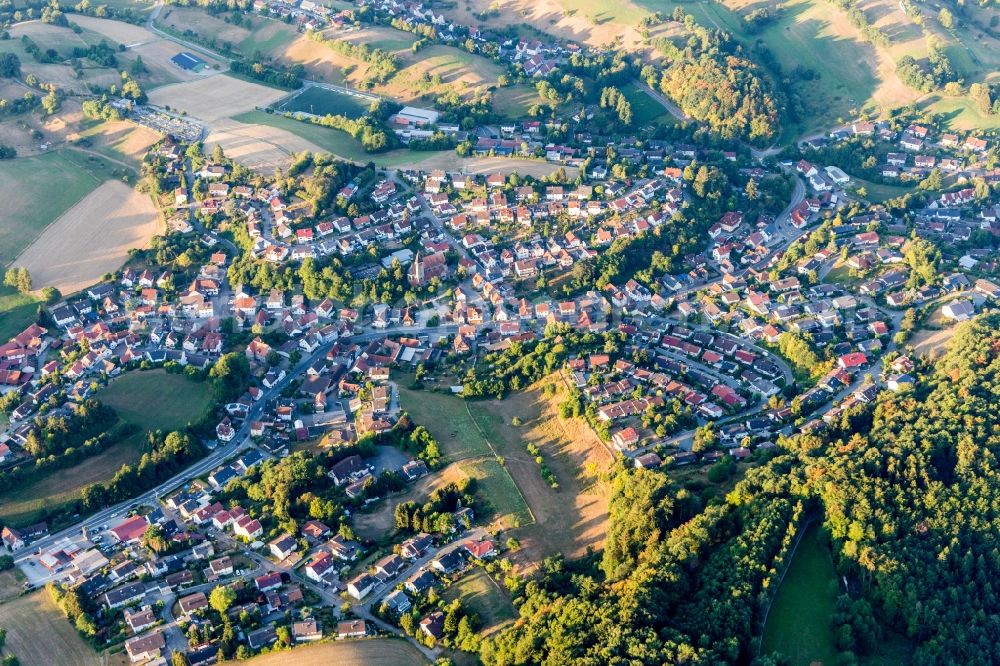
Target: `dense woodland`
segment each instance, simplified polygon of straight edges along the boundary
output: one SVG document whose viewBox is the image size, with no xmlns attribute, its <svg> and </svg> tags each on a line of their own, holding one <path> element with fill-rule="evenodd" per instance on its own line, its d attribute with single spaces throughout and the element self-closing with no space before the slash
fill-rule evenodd
<svg viewBox="0 0 1000 666">
<path fill-rule="evenodd" d="M 906 394 L 883 393 L 873 406 L 850 409 L 822 434 L 797 435 L 779 442 L 779 455 L 752 469 L 723 497 L 698 482 L 679 483 L 666 474 L 620 468 L 614 475 L 609 532 L 603 556 L 574 561 L 546 560 L 542 577 L 529 581 L 507 579 L 522 619 L 484 642 L 480 653 L 485 664 L 782 663 L 780 655 L 754 655 L 763 615 L 798 532 L 808 519 L 820 519 L 830 534 L 839 576 L 848 581 L 849 594 L 841 594 L 834 619 L 841 663 L 854 663 L 873 650 L 884 630 L 904 634 L 913 645 L 915 664 L 995 663 L 999 659 L 1000 601 L 993 582 L 1000 567 L 1000 484 L 997 455 L 1000 444 L 1000 314 L 991 313 L 960 328 L 951 349 L 936 367 L 920 370 L 917 388 Z"/>
</svg>

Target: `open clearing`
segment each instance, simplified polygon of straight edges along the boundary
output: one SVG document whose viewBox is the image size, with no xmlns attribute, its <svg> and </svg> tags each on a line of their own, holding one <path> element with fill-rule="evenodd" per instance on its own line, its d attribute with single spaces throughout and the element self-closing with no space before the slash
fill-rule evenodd
<svg viewBox="0 0 1000 666">
<path fill-rule="evenodd" d="M 105 388 L 96 394 L 95 398 L 113 408 L 123 420 L 133 423 L 147 430 L 176 430 L 200 419 L 211 407 L 212 399 L 206 383 L 191 380 L 180 374 L 171 374 L 161 369 L 156 370 L 129 372 L 114 380 Z M 155 410 L 149 407 L 155 404 Z"/>
<path fill-rule="evenodd" d="M 462 474 L 476 480 L 476 494 L 492 511 L 494 520 L 508 527 L 516 527 L 533 523 L 533 517 L 522 494 L 507 469 L 500 465 L 486 440 L 467 408 L 465 401 L 454 396 L 426 391 L 414 391 L 399 384 L 400 406 L 410 414 L 416 424 L 425 426 L 440 443 L 444 463 L 455 463 Z"/>
<path fill-rule="evenodd" d="M 0 496 L 0 518 L 6 523 L 14 525 L 28 525 L 43 519 L 43 511 L 58 509 L 68 502 L 78 499 L 82 489 L 90 484 L 107 481 L 124 465 L 137 463 L 144 451 L 144 433 L 137 433 L 112 445 L 97 455 L 92 456 L 69 468 L 55 470 L 51 473 Z"/>
<path fill-rule="evenodd" d="M 0 285 L 0 343 L 5 342 L 22 331 L 35 320 L 39 301 L 32 294 L 22 294 L 10 287 Z"/>
<path fill-rule="evenodd" d="M 954 334 L 955 330 L 955 326 L 951 326 L 946 328 L 938 330 L 932 329 L 923 329 L 914 334 L 908 343 L 908 345 L 913 347 L 915 353 L 920 356 L 927 357 L 932 359 L 938 357 L 946 351 L 947 346 Z"/>
<path fill-rule="evenodd" d="M 468 403 L 473 418 L 505 461 L 537 521 L 519 531 L 526 562 L 537 562 L 551 554 L 562 553 L 569 558 L 581 557 L 589 547 L 599 551 L 606 535 L 610 486 L 599 477 L 614 465 L 614 457 L 582 419 L 563 419 L 558 414 L 558 404 L 564 399 L 565 386 L 556 373 L 527 389 L 503 399 Z M 528 442 L 538 446 L 545 463 L 555 475 L 560 487 L 556 491 L 541 477 L 539 465 L 526 449 Z M 556 386 L 556 392 L 545 396 L 543 388 L 547 383 Z M 520 427 L 510 423 L 515 416 L 522 420 Z"/>
<path fill-rule="evenodd" d="M 173 110 L 186 113 L 191 116 L 210 124 L 217 121 L 250 111 L 258 107 L 265 107 L 284 96 L 288 92 L 224 75 L 219 75 L 188 82 L 159 87 L 148 95 L 150 104 L 161 106 L 168 106 Z"/>
<path fill-rule="evenodd" d="M 0 218 L 0 264 L 6 265 L 41 234 L 42 230 L 71 207 L 90 193 L 101 183 L 102 179 L 90 174 L 66 151 L 57 151 L 34 157 L 19 158 L 0 161 L 0 201 L 4 201 L 4 213 Z"/>
<path fill-rule="evenodd" d="M 373 639 L 353 640 L 319 644 L 300 647 L 290 651 L 280 651 L 241 662 L 253 666 L 326 666 L 331 663 L 340 666 L 412 666 L 428 663 L 422 654 L 411 644 L 401 639 L 379 638 Z"/>
<path fill-rule="evenodd" d="M 211 407 L 212 401 L 207 384 L 190 380 L 181 375 L 169 374 L 162 370 L 130 372 L 120 377 L 98 393 L 96 397 L 115 409 L 123 420 L 138 425 L 141 430 L 111 445 L 108 449 L 69 468 L 57 470 L 0 497 L 0 518 L 15 524 L 26 524 L 39 520 L 41 511 L 58 507 L 79 497 L 79 492 L 88 485 L 108 480 L 123 464 L 135 464 L 147 449 L 146 432 L 153 430 L 175 430 L 200 419 Z M 149 409 L 155 403 L 156 409 Z"/>
<path fill-rule="evenodd" d="M 820 532 L 820 523 L 812 522 L 803 535 L 771 607 L 764 631 L 760 654 L 779 652 L 789 659 L 792 666 L 807 666 L 811 664 L 837 664 L 837 652 L 832 620 L 837 594 L 836 589 L 837 581 L 830 552 Z"/>
<path fill-rule="evenodd" d="M 505 623 L 516 617 L 516 612 L 507 595 L 482 567 L 477 567 L 464 575 L 441 595 L 444 601 L 448 603 L 455 599 L 461 599 L 462 606 L 477 614 L 482 622 L 484 635 L 488 635 L 498 629 Z"/>
<path fill-rule="evenodd" d="M 50 600 L 47 592 L 40 590 L 29 595 L 0 604 L 0 626 L 7 631 L 6 646 L 8 652 L 14 654 L 24 666 L 36 665 L 57 666 L 98 666 L 101 662 L 99 656 L 79 635 L 58 609 Z"/>
<path fill-rule="evenodd" d="M 13 263 L 18 266 L 27 268 L 31 274 L 35 288 L 54 285 L 64 294 L 73 293 L 97 281 L 105 273 L 119 268 L 127 257 L 129 248 L 144 248 L 161 227 L 160 215 L 149 197 L 120 182 L 107 181 L 54 221 Z"/>
<path fill-rule="evenodd" d="M 254 15 L 245 15 L 243 24 L 238 26 L 226 20 L 226 15 L 213 16 L 201 8 L 170 5 L 165 7 L 157 18 L 157 27 L 191 41 L 208 45 L 214 44 L 216 49 L 229 48 L 244 55 L 252 55 L 254 51 L 269 53 L 273 50 L 294 40 L 298 34 L 295 27 L 282 22 Z"/>
</svg>

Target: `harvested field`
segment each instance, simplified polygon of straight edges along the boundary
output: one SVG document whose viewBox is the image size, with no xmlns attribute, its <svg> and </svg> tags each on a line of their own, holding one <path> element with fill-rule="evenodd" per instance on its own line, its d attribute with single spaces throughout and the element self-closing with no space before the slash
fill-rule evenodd
<svg viewBox="0 0 1000 666">
<path fill-rule="evenodd" d="M 50 599 L 47 592 L 40 590 L 29 595 L 0 604 L 0 624 L 7 632 L 6 649 L 18 658 L 21 663 L 26 665 L 67 666 L 96 666 L 101 663 L 100 657 L 81 637 Z"/>
<path fill-rule="evenodd" d="M 158 133 L 148 128 L 125 121 L 105 121 L 85 128 L 78 132 L 69 133 L 67 139 L 73 143 L 82 139 L 88 142 L 87 148 L 108 156 L 113 159 L 126 162 L 138 168 L 149 147 L 162 138 Z"/>
<path fill-rule="evenodd" d="M 126 260 L 130 248 L 145 247 L 161 226 L 160 216 L 149 197 L 120 182 L 110 181 L 100 186 L 52 223 L 14 262 L 16 266 L 29 268 L 35 287 L 55 286 L 64 294 L 72 293 L 97 281 L 106 272 L 115 270 Z"/>
<path fill-rule="evenodd" d="M 72 20 L 82 27 L 102 35 L 115 42 L 129 46 L 139 43 L 143 43 L 160 40 L 161 38 L 144 26 L 138 26 L 129 23 L 77 14 L 73 14 Z"/>
<path fill-rule="evenodd" d="M 285 129 L 259 124 L 247 124 L 234 120 L 226 119 L 213 123 L 205 143 L 207 148 L 212 149 L 217 143 L 222 146 L 227 156 L 245 166 L 262 173 L 271 173 L 277 167 L 286 167 L 292 154 L 305 151 L 314 152 L 328 152 L 323 148 Z M 290 123 L 297 123 L 289 119 Z"/>
<path fill-rule="evenodd" d="M 257 107 L 267 106 L 288 93 L 280 90 L 228 76 L 214 76 L 193 81 L 169 85 L 158 88 L 149 94 L 149 100 L 152 105 L 167 106 L 174 110 L 182 111 L 195 118 L 210 124 L 229 117 L 250 111 Z"/>
<path fill-rule="evenodd" d="M 415 666 L 428 663 L 421 653 L 409 643 L 400 639 L 378 638 L 372 639 L 341 641 L 334 643 L 325 643 L 300 647 L 290 651 L 280 651 L 241 662 L 250 666 L 326 666 L 331 663 L 340 666 Z"/>
<path fill-rule="evenodd" d="M 67 151 L 59 151 L 33 157 L 26 157 L 0 161 L 0 199 L 5 205 L 4 215 L 0 217 L 0 265 L 6 265 L 39 236 L 44 228 L 95 189 L 104 180 L 88 173 Z"/>
<path fill-rule="evenodd" d="M 610 488 L 600 477 L 614 465 L 614 457 L 582 419 L 563 419 L 558 414 L 558 404 L 564 399 L 565 385 L 555 373 L 525 391 L 514 394 L 505 399 L 468 403 L 472 416 L 506 463 L 536 520 L 535 524 L 522 528 L 518 533 L 525 549 L 515 558 L 525 562 L 537 562 L 549 554 L 562 553 L 569 558 L 582 556 L 589 548 L 600 549 L 606 534 Z M 557 478 L 559 489 L 555 490 L 541 477 L 539 463 L 525 450 L 528 442 L 537 446 L 545 463 Z M 546 395 L 542 389 L 547 384 L 555 385 L 557 392 Z M 521 419 L 522 425 L 514 427 L 511 423 L 515 416 Z"/>
</svg>

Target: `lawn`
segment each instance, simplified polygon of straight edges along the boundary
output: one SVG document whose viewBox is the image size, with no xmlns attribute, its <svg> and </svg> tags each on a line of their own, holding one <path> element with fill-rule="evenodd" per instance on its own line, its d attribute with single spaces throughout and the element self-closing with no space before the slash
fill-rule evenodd
<svg viewBox="0 0 1000 666">
<path fill-rule="evenodd" d="M 761 654 L 779 652 L 788 658 L 793 666 L 816 664 L 837 664 L 837 651 L 832 622 L 837 593 L 837 581 L 830 552 L 822 536 L 819 522 L 812 522 L 803 535 L 771 607 L 764 631 Z"/>
<path fill-rule="evenodd" d="M 990 129 L 1000 127 L 1000 115 L 983 115 L 972 101 L 965 97 L 948 97 L 935 93 L 921 100 L 917 106 L 922 110 L 937 114 L 941 114 L 944 126 L 954 130 Z"/>
<path fill-rule="evenodd" d="M 315 115 L 341 115 L 353 119 L 358 118 L 365 114 L 372 103 L 371 101 L 318 86 L 311 86 L 283 102 L 276 107 L 278 111 L 287 112 L 303 112 Z"/>
<path fill-rule="evenodd" d="M 5 342 L 22 331 L 35 320 L 39 301 L 34 296 L 23 294 L 10 287 L 0 286 L 0 343 Z"/>
<path fill-rule="evenodd" d="M 522 526 L 534 522 L 534 518 L 521 492 L 506 468 L 500 465 L 486 438 L 472 417 L 465 401 L 450 395 L 425 391 L 415 391 L 408 389 L 401 383 L 399 387 L 401 407 L 408 412 L 416 424 L 425 426 L 438 441 L 441 447 L 444 463 L 456 462 L 459 473 L 477 480 L 477 495 L 490 506 L 495 519 L 500 519 L 510 526 Z"/>
<path fill-rule="evenodd" d="M 0 265 L 7 265 L 42 232 L 44 228 L 88 194 L 104 181 L 103 173 L 92 173 L 83 165 L 79 156 L 67 151 L 56 151 L 42 155 L 0 161 L 0 201 L 4 201 L 4 213 L 0 217 Z"/>
<path fill-rule="evenodd" d="M 180 374 L 171 374 L 161 369 L 129 372 L 114 380 L 104 389 L 95 394 L 95 398 L 114 409 L 123 420 L 137 425 L 146 430 L 176 430 L 201 419 L 212 406 L 212 398 L 207 383 L 191 380 Z"/>
<path fill-rule="evenodd" d="M 343 159 L 361 163 L 373 162 L 380 167 L 391 167 L 403 165 L 413 165 L 447 151 L 423 152 L 415 152 L 403 149 L 377 154 L 366 153 L 360 143 L 349 135 L 341 131 L 261 111 L 252 111 L 232 117 L 236 122 L 268 126 L 288 131 Z"/>
<path fill-rule="evenodd" d="M 508 597 L 481 567 L 477 567 L 466 574 L 441 595 L 447 604 L 456 599 L 460 599 L 463 607 L 477 614 L 483 624 L 483 631 L 488 634 L 495 630 L 502 624 L 516 617 L 516 612 Z"/>
<path fill-rule="evenodd" d="M 519 118 L 527 116 L 532 105 L 545 103 L 535 90 L 524 84 L 517 84 L 497 89 L 493 94 L 492 105 L 497 113 L 510 118 Z"/>
<path fill-rule="evenodd" d="M 375 663 L 381 666 L 416 666 L 428 662 L 416 648 L 404 640 L 391 638 L 375 638 L 371 639 L 339 641 L 335 643 L 324 643 L 298 647 L 290 651 L 279 651 L 257 657 L 240 663 L 250 666 L 324 666 L 331 663 L 340 666 L 367 666 Z"/>
<path fill-rule="evenodd" d="M 40 590 L 29 595 L 0 604 L 0 626 L 7 631 L 5 651 L 17 657 L 22 665 L 43 664 L 47 666 L 96 666 L 102 662 L 100 656 L 84 641 L 58 608 L 52 603 L 46 591 Z"/>
<path fill-rule="evenodd" d="M 636 83 L 632 82 L 627 85 L 622 87 L 621 91 L 631 104 L 633 113 L 633 123 L 638 126 L 646 124 L 663 117 L 667 115 L 667 111 L 660 103 L 655 100 Z"/>
<path fill-rule="evenodd" d="M 885 184 L 881 184 L 854 177 L 853 178 L 853 185 L 865 188 L 866 199 L 873 203 L 882 203 L 888 200 L 904 195 L 909 192 L 913 191 L 914 186 L 909 186 Z"/>
</svg>

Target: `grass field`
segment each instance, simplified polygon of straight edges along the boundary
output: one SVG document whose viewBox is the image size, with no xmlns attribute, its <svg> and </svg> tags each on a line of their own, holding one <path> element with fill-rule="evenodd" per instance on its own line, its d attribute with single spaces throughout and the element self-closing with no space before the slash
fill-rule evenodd
<svg viewBox="0 0 1000 666">
<path fill-rule="evenodd" d="M 6 630 L 6 650 L 17 657 L 24 666 L 38 665 L 55 666 L 97 666 L 102 663 L 100 657 L 81 637 L 50 599 L 47 592 L 40 590 L 35 593 L 0 604 L 0 627 Z"/>
<path fill-rule="evenodd" d="M 335 663 L 339 666 L 415 666 L 428 663 L 421 653 L 409 643 L 399 639 L 378 638 L 374 639 L 353 640 L 304 646 L 290 651 L 280 651 L 241 662 L 250 666 L 324 666 Z"/>
<path fill-rule="evenodd" d="M 0 518 L 15 524 L 26 524 L 35 521 L 42 510 L 57 507 L 77 498 L 81 489 L 90 484 L 107 480 L 123 465 L 137 463 L 145 449 L 145 431 L 178 429 L 200 418 L 211 406 L 211 398 L 206 384 L 189 380 L 181 375 L 169 374 L 162 370 L 129 372 L 114 381 L 94 396 L 114 408 L 122 419 L 140 426 L 140 431 L 114 444 L 99 454 L 86 459 L 73 467 L 57 470 L 0 497 Z"/>
<path fill-rule="evenodd" d="M 133 423 L 147 430 L 172 430 L 181 428 L 200 419 L 213 404 L 207 383 L 190 380 L 181 375 L 159 370 L 129 372 L 114 380 L 105 388 L 97 393 L 95 397 L 115 410 L 123 420 Z"/>
<path fill-rule="evenodd" d="M 42 511 L 55 509 L 78 498 L 81 490 L 88 485 L 108 480 L 122 465 L 138 463 L 144 450 L 144 433 L 138 433 L 117 442 L 102 452 L 86 459 L 74 466 L 53 471 L 49 474 L 0 496 L 0 519 L 15 525 L 27 525 L 42 519 Z"/>
<path fill-rule="evenodd" d="M 635 125 L 641 125 L 652 122 L 658 119 L 662 118 L 668 114 L 662 105 L 654 99 L 637 84 L 633 82 L 621 88 L 622 92 L 631 104 L 633 113 L 633 121 Z"/>
<path fill-rule="evenodd" d="M 283 102 L 276 107 L 278 111 L 287 112 L 302 112 L 317 115 L 341 115 L 354 119 L 358 118 L 365 114 L 371 105 L 370 101 L 353 96 L 317 86 L 311 86 L 293 97 Z"/>
<path fill-rule="evenodd" d="M 836 664 L 837 652 L 832 623 L 838 584 L 829 550 L 822 537 L 819 522 L 813 522 L 803 535 L 772 605 L 764 631 L 761 654 L 769 654 L 776 651 L 787 657 L 793 666 L 808 666 L 815 663 Z"/>
<path fill-rule="evenodd" d="M 562 553 L 569 557 L 580 557 L 590 548 L 600 550 L 606 535 L 610 489 L 599 477 L 614 465 L 614 457 L 582 419 L 563 419 L 558 414 L 558 405 L 564 398 L 565 384 L 554 374 L 529 388 L 504 399 L 467 403 L 476 423 L 505 461 L 509 470 L 535 518 L 535 523 L 524 527 L 518 534 L 524 548 L 517 558 L 531 564 L 553 553 Z M 544 461 L 558 480 L 558 490 L 551 487 L 541 475 L 538 463 L 526 450 L 527 442 L 538 446 Z M 558 390 L 546 395 L 542 387 L 550 384 Z M 514 417 L 521 419 L 521 426 L 511 425 Z"/>
<path fill-rule="evenodd" d="M 873 203 L 882 203 L 890 199 L 901 196 L 913 190 L 914 186 L 893 185 L 870 182 L 860 178 L 852 177 L 853 181 L 852 185 L 864 188 L 866 193 L 865 199 Z"/>
<path fill-rule="evenodd" d="M 35 320 L 39 301 L 34 296 L 22 294 L 10 287 L 0 285 L 0 343 L 5 342 L 22 331 Z"/>
<path fill-rule="evenodd" d="M 0 604 L 10 600 L 19 596 L 23 588 L 23 582 L 26 578 L 17 567 L 0 573 Z"/>
<path fill-rule="evenodd" d="M 260 110 L 233 116 L 232 120 L 250 125 L 261 125 L 275 128 L 299 137 L 312 144 L 319 149 L 350 161 L 365 163 L 372 160 L 377 166 L 388 167 L 411 164 L 436 154 L 432 152 L 424 153 L 416 153 L 406 150 L 398 150 L 377 154 L 366 153 L 359 142 L 349 135 L 338 130 L 295 120 L 276 114 L 269 114 Z M 453 151 L 446 151 L 453 157 Z"/>
<path fill-rule="evenodd" d="M 533 517 L 522 495 L 509 472 L 499 464 L 486 439 L 473 419 L 463 400 L 454 396 L 426 391 L 413 391 L 399 385 L 401 407 L 408 412 L 418 425 L 424 425 L 440 443 L 444 463 L 457 463 L 458 470 L 466 476 L 476 479 L 478 496 L 488 503 L 495 513 L 494 518 L 509 526 L 521 526 L 533 523 Z"/>
<path fill-rule="evenodd" d="M 481 567 L 477 567 L 463 576 L 443 593 L 442 597 L 448 603 L 455 599 L 460 599 L 463 607 L 477 614 L 482 622 L 484 633 L 490 634 L 506 622 L 516 617 L 516 612 L 508 597 Z"/>
<path fill-rule="evenodd" d="M 115 160 L 130 164 L 138 173 L 142 160 L 150 146 L 162 139 L 159 134 L 148 128 L 126 121 L 103 121 L 83 120 L 80 124 L 78 132 L 71 134 L 68 138 L 82 146 Z"/>
<path fill-rule="evenodd" d="M 0 265 L 6 265 L 39 236 L 44 228 L 101 184 L 104 178 L 88 172 L 82 165 L 79 157 L 71 154 L 67 151 L 57 151 L 39 156 L 0 161 L 0 201 L 4 201 L 4 213 L 0 217 Z"/>
</svg>

